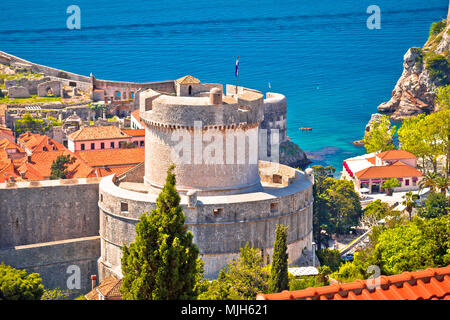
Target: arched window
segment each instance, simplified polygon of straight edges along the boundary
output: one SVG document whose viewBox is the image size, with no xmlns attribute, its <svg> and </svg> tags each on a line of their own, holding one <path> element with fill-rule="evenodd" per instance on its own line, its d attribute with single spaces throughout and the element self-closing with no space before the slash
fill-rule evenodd
<svg viewBox="0 0 450 320">
<path fill-rule="evenodd" d="M 134 92 L 131 92 L 130 94 L 132 99 L 134 99 L 135 95 L 134 96 Z"/>
<path fill-rule="evenodd" d="M 120 91 L 116 91 L 115 95 L 115 99 L 118 100 L 122 99 L 121 98 L 121 92 Z"/>
<path fill-rule="evenodd" d="M 188 91 L 189 96 L 193 95 L 192 94 L 192 86 L 189 86 Z"/>
</svg>

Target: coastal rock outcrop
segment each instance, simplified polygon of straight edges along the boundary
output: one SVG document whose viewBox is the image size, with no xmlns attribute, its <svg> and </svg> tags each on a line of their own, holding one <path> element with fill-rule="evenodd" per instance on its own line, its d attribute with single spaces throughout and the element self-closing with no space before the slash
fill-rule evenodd
<svg viewBox="0 0 450 320">
<path fill-rule="evenodd" d="M 312 162 L 307 158 L 306 153 L 299 147 L 287 137 L 287 140 L 282 142 L 280 145 L 280 163 L 291 167 L 298 168 L 304 168 Z"/>
<path fill-rule="evenodd" d="M 381 104 L 377 107 L 379 112 L 388 114 L 392 120 L 402 120 L 408 117 L 423 113 L 430 113 L 435 111 L 435 103 L 436 91 L 439 86 L 448 85 L 450 77 L 449 48 L 450 50 L 450 24 L 443 20 L 433 25 L 430 33 L 430 37 L 423 48 L 414 47 L 409 49 L 404 56 L 403 72 L 396 85 L 392 93 L 392 98 L 387 102 Z"/>
</svg>

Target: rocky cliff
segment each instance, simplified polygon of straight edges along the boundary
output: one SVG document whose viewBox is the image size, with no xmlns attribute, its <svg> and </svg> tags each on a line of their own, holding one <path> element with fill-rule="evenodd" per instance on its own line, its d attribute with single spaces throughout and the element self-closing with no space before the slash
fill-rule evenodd
<svg viewBox="0 0 450 320">
<path fill-rule="evenodd" d="M 435 111 L 436 88 L 450 84 L 450 25 L 448 16 L 447 20 L 440 21 L 432 24 L 430 31 L 430 36 L 423 48 L 414 47 L 409 49 L 404 56 L 403 72 L 394 89 L 390 101 L 378 105 L 378 111 L 389 115 L 392 120 L 401 120 L 410 116 L 414 116 L 420 113 L 430 113 Z"/>
<path fill-rule="evenodd" d="M 300 168 L 302 169 L 312 162 L 307 158 L 306 154 L 303 150 L 290 140 L 289 136 L 287 140 L 280 144 L 280 163 L 296 168 Z"/>
</svg>

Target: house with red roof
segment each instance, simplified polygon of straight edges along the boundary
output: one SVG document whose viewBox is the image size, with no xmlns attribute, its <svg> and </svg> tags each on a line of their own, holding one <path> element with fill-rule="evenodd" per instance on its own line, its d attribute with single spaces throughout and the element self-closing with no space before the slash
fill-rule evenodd
<svg viewBox="0 0 450 320">
<path fill-rule="evenodd" d="M 17 172 L 16 174 L 14 164 L 12 160 L 13 159 L 10 159 L 7 153 L 4 149 L 0 149 L 0 183 L 3 183 L 10 180 L 11 178 L 15 178 L 14 179 L 18 177 Z"/>
<path fill-rule="evenodd" d="M 141 121 L 140 116 L 140 110 L 138 109 L 132 112 L 131 113 L 130 120 L 132 129 L 145 129 L 145 124 Z"/>
<path fill-rule="evenodd" d="M 67 165 L 69 179 L 80 178 L 84 178 L 97 177 L 94 168 L 90 167 L 87 163 L 73 153 L 66 149 L 67 150 L 59 151 L 37 152 L 23 158 L 21 162 L 16 170 L 22 179 L 29 180 L 49 180 L 51 175 L 51 167 L 54 161 L 61 155 L 74 157 L 75 159 L 74 163 Z"/>
<path fill-rule="evenodd" d="M 15 142 L 15 139 L 14 134 L 12 130 L 6 127 L 2 127 L 0 124 L 0 140 L 6 139 L 12 142 Z"/>
<path fill-rule="evenodd" d="M 144 163 L 145 159 L 145 148 L 123 148 L 121 149 L 113 149 L 90 151 L 79 151 L 75 153 L 78 157 L 87 163 L 91 167 L 95 169 L 96 175 L 98 177 L 108 176 L 112 174 L 120 175 L 132 169 L 138 165 Z"/>
<path fill-rule="evenodd" d="M 366 188 L 372 193 L 384 192 L 382 186 L 385 181 L 392 178 L 396 178 L 401 185 L 393 190 L 396 191 L 406 191 L 417 190 L 419 181 L 423 178 L 423 173 L 417 169 L 417 157 L 413 154 L 404 150 L 390 150 L 379 153 L 373 153 L 347 159 L 343 163 L 343 168 L 341 178 L 347 180 L 353 181 L 356 189 L 359 190 Z"/>
<path fill-rule="evenodd" d="M 68 150 L 63 145 L 51 138 L 45 135 L 41 135 L 36 133 L 26 132 L 21 134 L 17 140 L 19 146 L 23 148 L 28 155 L 38 152 L 57 151 L 61 151 Z"/>
<path fill-rule="evenodd" d="M 389 276 L 382 276 L 374 279 L 364 280 L 358 280 L 348 283 L 337 283 L 327 286 L 294 291 L 283 291 L 279 293 L 267 294 L 257 294 L 257 300 L 450 300 L 450 265 L 442 268 L 431 268 L 424 270 L 412 272 L 405 272 L 401 274 Z"/>
<path fill-rule="evenodd" d="M 115 126 L 85 126 L 69 135 L 68 138 L 68 149 L 72 151 L 72 152 L 97 150 L 114 149 L 122 148 L 128 144 L 133 143 L 135 147 L 144 147 L 145 141 L 145 129 L 121 129 Z"/>
</svg>

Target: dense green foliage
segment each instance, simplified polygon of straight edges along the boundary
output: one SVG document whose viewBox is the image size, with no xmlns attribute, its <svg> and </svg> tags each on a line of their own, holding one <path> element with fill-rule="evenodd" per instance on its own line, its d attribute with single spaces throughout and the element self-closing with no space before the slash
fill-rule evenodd
<svg viewBox="0 0 450 320">
<path fill-rule="evenodd" d="M 423 207 L 419 209 L 419 216 L 426 218 L 438 218 L 449 213 L 450 207 L 450 197 L 446 196 L 446 194 L 438 192 L 430 192 L 427 197 L 427 198 Z"/>
<path fill-rule="evenodd" d="M 55 289 L 45 289 L 43 294 L 41 298 L 41 300 L 70 300 L 70 297 L 74 295 L 74 292 L 70 290 L 64 290 L 57 288 Z"/>
<path fill-rule="evenodd" d="M 389 179 L 388 179 L 382 184 L 382 188 L 386 189 L 388 194 L 392 194 L 393 189 L 400 186 L 401 185 L 397 178 L 391 178 Z"/>
<path fill-rule="evenodd" d="M 69 155 L 61 155 L 57 157 L 57 159 L 52 162 L 51 169 L 50 179 L 52 180 L 61 179 L 67 179 L 69 176 L 68 168 L 68 164 L 72 164 L 75 162 L 76 158 Z"/>
<path fill-rule="evenodd" d="M 444 30 L 446 26 L 446 19 L 439 21 L 431 24 L 430 31 L 429 33 L 430 37 L 435 36 Z"/>
<path fill-rule="evenodd" d="M 270 276 L 269 281 L 269 292 L 275 293 L 287 290 L 289 286 L 288 267 L 287 239 L 287 227 L 281 225 L 277 225 L 275 237 L 274 249 L 272 257 L 272 263 Z"/>
<path fill-rule="evenodd" d="M 44 287 L 41 283 L 42 280 L 39 274 L 35 273 L 29 274 L 24 270 L 18 270 L 1 263 L 0 266 L 0 300 L 39 300 L 44 292 Z"/>
<path fill-rule="evenodd" d="M 410 152 L 423 159 L 421 164 L 426 170 L 425 160 L 429 161 L 433 167 L 433 171 L 437 173 L 437 159 L 441 156 L 445 156 L 447 171 L 449 167 L 450 151 L 450 109 L 447 108 L 428 115 L 421 114 L 404 120 L 402 126 L 399 130 L 399 139 L 402 149 Z"/>
<path fill-rule="evenodd" d="M 163 300 L 192 299 L 197 296 L 197 284 L 203 275 L 202 262 L 198 257 L 199 253 L 198 249 L 193 242 L 193 235 L 184 224 L 185 218 L 180 202 L 180 197 L 176 190 L 176 181 L 173 164 L 167 171 L 166 182 L 156 201 L 156 207 L 151 214 L 144 213 L 136 226 L 136 235 L 135 242 L 123 247 L 122 270 L 124 276 L 121 291 L 123 300 Z"/>
<path fill-rule="evenodd" d="M 430 79 L 435 82 L 442 86 L 449 84 L 448 75 L 450 71 L 450 66 L 449 62 L 446 57 L 436 53 L 432 52 L 427 52 L 424 56 L 425 68 L 429 71 Z"/>
<path fill-rule="evenodd" d="M 442 86 L 437 88 L 436 93 L 436 98 L 435 102 L 438 107 L 437 109 L 440 110 L 449 109 L 450 107 L 450 85 L 446 85 L 448 86 Z"/>
<path fill-rule="evenodd" d="M 340 266 L 344 261 L 341 257 L 339 250 L 335 249 L 332 250 L 325 248 L 317 251 L 316 254 L 322 266 L 328 266 L 332 272 L 336 271 L 338 270 Z"/>
<path fill-rule="evenodd" d="M 362 212 L 359 195 L 355 192 L 353 183 L 351 181 L 335 179 L 331 177 L 335 169 L 330 167 L 313 166 L 315 182 L 313 186 L 314 201 L 313 208 L 313 230 L 314 238 L 320 250 L 322 244 L 327 242 L 330 236 L 335 233 L 343 234 L 348 232 L 352 226 L 357 225 L 358 221 L 361 216 Z"/>
<path fill-rule="evenodd" d="M 17 136 L 28 131 L 35 133 L 43 134 L 51 129 L 52 126 L 61 126 L 62 122 L 52 117 L 51 116 L 45 119 L 42 119 L 38 117 L 33 116 L 29 113 L 26 113 L 22 118 L 16 121 L 15 128 L 15 132 Z"/>
<path fill-rule="evenodd" d="M 332 277 L 345 282 L 366 278 L 371 275 L 367 272 L 369 266 L 374 265 L 379 267 L 382 274 L 387 275 L 398 274 L 405 271 L 412 271 L 424 269 L 430 267 L 441 267 L 450 264 L 450 215 L 444 215 L 439 218 L 425 219 L 414 217 L 411 221 L 403 219 L 398 219 L 393 223 L 383 226 L 373 226 L 370 238 L 370 243 L 366 248 L 355 253 L 355 257 L 353 262 L 343 264 L 338 271 L 333 274 Z"/>
<path fill-rule="evenodd" d="M 375 121 L 372 125 L 371 129 L 364 138 L 364 146 L 367 152 L 368 153 L 377 152 L 381 152 L 389 150 L 395 149 L 393 142 L 393 137 L 396 132 L 396 126 L 391 126 L 391 124 L 388 116 L 384 115 L 379 121 Z"/>
<path fill-rule="evenodd" d="M 393 216 L 393 211 L 387 203 L 383 202 L 379 199 L 371 202 L 364 208 L 363 212 L 362 221 L 366 226 L 371 227 L 377 224 L 382 219 L 388 216 Z"/>
<path fill-rule="evenodd" d="M 265 266 L 262 257 L 257 249 L 249 247 L 248 242 L 243 249 L 242 247 L 238 259 L 229 261 L 227 267 L 221 270 L 217 280 L 212 280 L 206 291 L 199 295 L 199 299 L 206 300 L 255 300 L 257 293 L 265 293 L 269 292 L 270 265 Z"/>
</svg>

